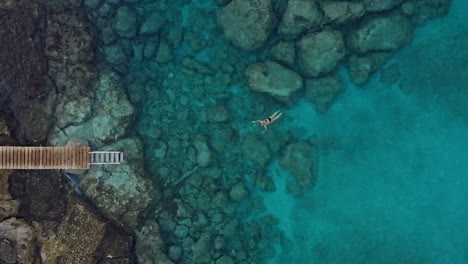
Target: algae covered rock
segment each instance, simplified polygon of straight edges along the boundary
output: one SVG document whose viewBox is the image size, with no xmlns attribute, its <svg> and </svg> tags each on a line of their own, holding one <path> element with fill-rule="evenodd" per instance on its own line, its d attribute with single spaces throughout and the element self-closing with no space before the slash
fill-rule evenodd
<svg viewBox="0 0 468 264">
<path fill-rule="evenodd" d="M 348 42 L 350 48 L 359 53 L 365 53 L 369 51 L 389 51 L 397 49 L 409 43 L 412 38 L 413 30 L 411 23 L 406 17 L 397 13 L 384 16 L 374 16 L 364 20 L 358 28 L 351 33 Z"/>
<path fill-rule="evenodd" d="M 317 176 L 317 157 L 316 150 L 312 144 L 305 142 L 294 142 L 287 145 L 284 151 L 280 160 L 280 165 L 294 176 L 294 181 L 292 184 L 297 186 L 296 189 L 299 189 L 293 194 L 298 195 L 302 194 L 305 192 L 312 189 L 316 182 Z"/>
<path fill-rule="evenodd" d="M 271 95 L 273 97 L 282 102 L 289 102 L 292 96 L 298 91 L 303 88 L 303 81 L 299 74 L 273 61 L 266 61 L 264 62 L 250 64 L 245 70 L 244 74 L 247 80 L 248 87 L 253 90 Z"/>
<path fill-rule="evenodd" d="M 224 32 L 225 37 L 236 46 L 248 50 L 253 50 L 262 47 L 276 24 L 276 19 L 273 12 L 271 0 L 234 0 L 220 9 L 217 20 Z"/>
<path fill-rule="evenodd" d="M 316 77 L 321 74 L 330 72 L 334 70 L 339 61 L 345 56 L 345 47 L 342 35 L 339 31 L 329 30 L 319 32 L 307 35 L 300 40 L 297 44 L 298 63 L 303 73 L 311 77 Z"/>
<path fill-rule="evenodd" d="M 287 6 L 286 10 L 278 26 L 278 33 L 284 35 L 295 37 L 307 30 L 313 27 L 317 27 L 320 23 L 322 19 L 322 14 L 319 7 L 314 1 L 304 0 L 289 0 Z"/>
<path fill-rule="evenodd" d="M 306 88 L 306 97 L 314 104 L 315 108 L 318 112 L 322 113 L 326 112 L 339 92 L 343 89 L 343 85 L 341 81 L 337 75 L 332 75 L 319 78 L 306 80 L 305 84 Z"/>
</svg>

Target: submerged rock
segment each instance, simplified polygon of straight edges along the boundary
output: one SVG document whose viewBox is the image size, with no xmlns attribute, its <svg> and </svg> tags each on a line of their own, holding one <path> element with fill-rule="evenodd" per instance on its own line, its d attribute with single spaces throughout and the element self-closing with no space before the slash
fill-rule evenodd
<svg viewBox="0 0 468 264">
<path fill-rule="evenodd" d="M 92 200 L 104 215 L 118 223 L 122 223 L 130 227 L 136 225 L 141 212 L 147 208 L 153 199 L 157 199 L 158 193 L 154 191 L 150 180 L 146 178 L 142 166 L 142 151 L 141 148 L 139 154 L 141 158 L 132 157 L 125 163 L 118 166 L 106 167 L 108 168 L 94 166 L 89 170 L 80 183 L 80 188 L 87 197 Z"/>
<path fill-rule="evenodd" d="M 316 182 L 317 174 L 317 169 L 315 148 L 310 144 L 306 142 L 294 142 L 296 143 L 291 143 L 286 147 L 280 160 L 280 165 L 294 176 L 294 181 L 293 185 L 296 185 L 299 189 L 292 194 L 298 195 L 302 194 L 307 191 L 312 189 Z M 289 187 L 288 190 L 292 190 Z"/>
<path fill-rule="evenodd" d="M 229 196 L 233 201 L 238 202 L 239 202 L 245 199 L 249 196 L 249 193 L 245 186 L 242 182 L 238 182 L 232 187 L 229 193 Z"/>
<path fill-rule="evenodd" d="M 281 62 L 285 63 L 290 66 L 294 63 L 296 55 L 295 47 L 294 43 L 288 42 L 280 42 L 271 48 L 271 53 L 274 59 Z"/>
<path fill-rule="evenodd" d="M 118 8 L 116 14 L 113 19 L 113 29 L 122 37 L 133 37 L 136 35 L 137 31 L 138 24 L 137 23 L 137 15 L 135 11 L 127 6 L 120 6 L 122 7 Z"/>
<path fill-rule="evenodd" d="M 355 84 L 361 86 L 369 79 L 371 74 L 380 68 L 393 54 L 389 52 L 372 52 L 364 56 L 360 56 L 354 55 L 350 56 L 348 63 L 349 71 L 351 78 Z"/>
<path fill-rule="evenodd" d="M 53 130 L 48 141 L 53 145 L 64 145 L 72 138 L 79 138 L 86 139 L 97 144 L 98 146 L 102 146 L 104 142 L 120 139 L 125 133 L 127 127 L 134 113 L 134 108 L 128 98 L 119 76 L 114 72 L 102 72 L 99 80 L 96 84 L 96 98 L 92 108 L 96 110 L 91 118 L 85 122 L 75 125 L 71 125 L 62 130 L 57 128 Z"/>
<path fill-rule="evenodd" d="M 407 18 L 397 13 L 385 16 L 375 16 L 368 18 L 355 30 L 351 33 L 348 39 L 348 44 L 351 49 L 359 53 L 365 53 L 369 51 L 389 51 L 397 49 L 409 43 L 412 38 L 413 30 L 411 23 Z"/>
<path fill-rule="evenodd" d="M 165 21 L 164 15 L 155 11 L 148 16 L 142 24 L 140 28 L 140 35 L 153 35 L 157 34 L 163 25 Z"/>
<path fill-rule="evenodd" d="M 303 84 L 302 79 L 299 74 L 273 61 L 267 61 L 259 63 L 255 63 L 248 65 L 244 72 L 249 88 L 256 91 L 269 94 L 281 102 L 289 102 L 292 97 L 295 93 L 303 88 Z"/>
<path fill-rule="evenodd" d="M 303 73 L 311 77 L 316 77 L 322 74 L 330 72 L 334 70 L 339 61 L 345 56 L 345 47 L 342 35 L 339 31 L 333 31 L 327 30 L 307 35 L 300 40 L 297 44 L 298 52 L 298 63 Z"/>
<path fill-rule="evenodd" d="M 401 4 L 404 0 L 363 0 L 363 4 L 364 4 L 366 10 L 371 12 L 375 12 L 389 10 Z"/>
<path fill-rule="evenodd" d="M 223 29 L 225 37 L 236 46 L 248 50 L 253 50 L 263 46 L 273 29 L 276 23 L 276 19 L 273 12 L 271 0 L 233 0 L 228 4 L 220 9 L 222 10 L 218 14 L 218 23 Z"/>
<path fill-rule="evenodd" d="M 266 166 L 267 162 L 269 162 L 271 157 L 271 151 L 268 146 L 268 144 L 259 137 L 250 133 L 243 141 L 242 144 L 242 148 L 243 154 L 246 159 L 254 162 L 262 167 Z"/>
<path fill-rule="evenodd" d="M 324 15 L 322 23 L 325 24 L 329 23 L 334 24 L 343 24 L 353 20 L 355 20 L 361 17 L 365 14 L 365 9 L 363 4 L 359 2 L 332 1 L 325 1 L 320 3 L 322 9 L 324 13 Z"/>
<path fill-rule="evenodd" d="M 321 11 L 318 6 L 314 1 L 304 0 L 289 0 L 286 9 L 280 22 L 278 26 L 278 33 L 286 36 L 295 37 L 307 30 L 311 28 L 316 27 L 320 25 L 322 19 L 322 15 Z"/>
<path fill-rule="evenodd" d="M 343 89 L 343 85 L 340 79 L 337 75 L 333 75 L 327 76 L 321 78 L 313 79 L 306 80 L 305 84 L 306 88 L 306 96 L 314 105 L 316 110 L 321 113 L 325 113 L 328 109 L 339 92 Z"/>
</svg>

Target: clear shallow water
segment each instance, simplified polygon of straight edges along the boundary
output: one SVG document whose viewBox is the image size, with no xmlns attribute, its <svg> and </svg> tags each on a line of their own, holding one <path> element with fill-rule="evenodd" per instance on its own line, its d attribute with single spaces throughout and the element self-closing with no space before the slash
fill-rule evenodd
<svg viewBox="0 0 468 264">
<path fill-rule="evenodd" d="M 400 52 L 392 61 L 401 67 L 401 84 L 412 90 L 407 95 L 395 86 L 389 88 L 378 81 L 379 73 L 363 88 L 357 88 L 347 81 L 345 91 L 325 116 L 317 116 L 313 111 L 313 107 L 305 102 L 300 102 L 287 112 L 289 129 L 301 127 L 307 136 L 323 139 L 330 143 L 321 147 L 319 179 L 315 189 L 304 197 L 289 204 L 284 211 L 271 211 L 280 218 L 286 232 L 292 234 L 293 244 L 272 263 L 468 263 L 468 257 L 468 129 L 468 114 L 466 100 L 468 96 L 468 50 L 468 30 L 463 22 L 466 18 L 468 5 L 462 1 L 454 1 L 449 17 L 437 19 L 418 29 L 414 43 Z M 340 74 L 346 78 L 347 72 L 343 69 Z M 277 194 L 277 199 L 284 199 L 284 195 Z"/>
<path fill-rule="evenodd" d="M 291 133 L 298 139 L 312 139 L 320 144 L 319 177 L 316 186 L 302 198 L 291 198 L 285 187 L 289 175 L 279 167 L 275 158 L 266 169 L 278 188 L 274 193 L 254 192 L 256 196 L 262 196 L 266 211 L 279 219 L 279 226 L 286 239 L 283 250 L 276 246 L 276 255 L 269 263 L 468 263 L 468 139 L 468 88 L 468 28 L 464 22 L 468 5 L 461 0 L 453 1 L 450 16 L 431 21 L 417 31 L 413 44 L 399 52 L 387 65 L 398 65 L 401 74 L 399 84 L 389 86 L 382 83 L 378 72 L 363 88 L 355 87 L 349 80 L 347 69 L 338 71 L 345 82 L 345 88 L 326 115 L 318 115 L 310 103 L 300 100 L 292 106 L 283 108 L 284 116 L 273 129 Z M 204 107 L 223 102 L 229 109 L 231 123 L 227 125 L 239 135 L 229 146 L 239 164 L 226 166 L 233 157 L 222 157 L 223 163 L 215 164 L 224 171 L 226 187 L 241 174 L 248 179 L 249 162 L 243 163 L 238 148 L 244 136 L 255 132 L 249 122 L 256 109 L 256 97 L 245 86 L 239 74 L 232 74 L 233 82 L 227 85 L 189 74 L 172 65 L 158 65 L 155 80 L 166 79 L 166 84 L 146 85 L 147 95 L 138 130 L 144 136 L 147 154 L 160 147 L 161 139 L 176 138 L 189 128 L 192 134 L 203 133 L 214 138 L 222 133 L 224 124 L 214 128 L 201 125 L 197 120 Z M 207 16 L 205 21 L 193 21 L 192 14 L 215 8 L 207 1 L 195 1 L 182 7 L 181 21 L 184 28 L 193 28 L 199 38 L 204 39 L 215 47 L 205 47 L 194 55 L 189 42 L 182 42 L 175 54 L 175 62 L 188 53 L 201 62 L 209 63 L 223 53 L 224 59 L 237 61 L 237 65 L 243 65 L 264 55 L 240 52 L 229 46 L 214 28 L 214 18 Z M 171 130 L 159 130 L 160 123 L 179 118 L 185 121 L 174 124 Z M 148 159 L 148 166 L 160 175 L 158 158 Z M 174 166 L 183 172 L 192 169 L 188 163 L 178 163 Z M 194 95 L 198 86 L 204 86 L 205 93 L 201 98 Z M 180 117 L 188 108 L 197 114 L 188 118 Z M 136 76 L 141 69 L 141 62 L 136 62 L 132 70 Z M 256 217 L 251 211 L 244 214 L 249 221 Z M 239 237 L 231 244 L 241 244 L 244 238 Z"/>
</svg>

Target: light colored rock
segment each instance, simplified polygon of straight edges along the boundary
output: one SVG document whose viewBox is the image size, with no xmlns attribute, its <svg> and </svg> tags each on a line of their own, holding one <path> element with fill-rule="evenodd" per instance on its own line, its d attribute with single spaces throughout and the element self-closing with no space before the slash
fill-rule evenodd
<svg viewBox="0 0 468 264">
<path fill-rule="evenodd" d="M 147 208 L 154 197 L 157 197 L 157 193 L 153 189 L 151 182 L 144 175 L 143 169 L 140 164 L 130 160 L 118 166 L 101 167 L 95 166 L 88 171 L 80 183 L 80 188 L 83 192 L 100 210 L 105 215 L 109 218 L 117 222 L 125 224 L 127 226 L 133 226 L 137 225 L 137 221 L 140 213 Z"/>
<path fill-rule="evenodd" d="M 135 11 L 127 6 L 122 6 L 117 9 L 116 14 L 113 19 L 113 28 L 117 34 L 122 37 L 133 37 L 136 35 L 137 31 L 137 15 Z"/>
<path fill-rule="evenodd" d="M 11 246 L 10 250 L 8 250 L 11 254 L 6 255 L 4 251 L 0 256 L 0 263 L 33 263 L 34 259 L 34 254 L 36 243 L 36 232 L 35 228 L 31 226 L 23 220 L 14 217 L 0 222 L 0 241 L 9 241 Z M 16 262 L 10 262 L 10 257 Z"/>
<path fill-rule="evenodd" d="M 68 126 L 62 130 L 58 128 L 54 129 L 49 137 L 49 143 L 53 145 L 64 145 L 71 139 L 75 138 L 84 139 L 94 143 L 99 147 L 105 142 L 121 138 L 125 133 L 126 129 L 129 124 L 130 120 L 134 113 L 134 109 L 127 96 L 119 76 L 114 72 L 109 71 L 101 74 L 96 86 L 96 96 L 93 108 L 93 117 L 81 124 Z"/>
<path fill-rule="evenodd" d="M 333 1 L 325 1 L 320 3 L 322 9 L 324 13 L 324 15 L 322 23 L 327 24 L 327 23 L 336 24 L 343 24 L 348 22 L 359 18 L 363 16 L 366 12 L 363 4 L 359 2 L 334 1 Z"/>
<path fill-rule="evenodd" d="M 348 46 L 357 53 L 365 53 L 369 51 L 389 51 L 397 49 L 405 45 L 411 41 L 413 34 L 413 29 L 409 20 L 404 16 L 397 14 L 393 14 L 385 16 L 375 16 L 367 19 L 355 30 L 350 35 L 348 41 Z"/>
<path fill-rule="evenodd" d="M 248 50 L 253 50 L 263 46 L 273 29 L 276 23 L 276 19 L 273 12 L 271 0 L 233 0 L 228 4 L 220 9 L 217 20 L 224 32 L 225 37 L 236 46 Z"/>
<path fill-rule="evenodd" d="M 56 126 L 63 128 L 70 124 L 78 124 L 83 122 L 91 117 L 91 113 L 93 104 L 94 103 L 93 99 L 86 96 L 82 96 L 72 99 L 74 100 L 63 100 L 58 103 L 56 112 L 58 113 L 60 117 L 57 121 Z"/>
<path fill-rule="evenodd" d="M 250 64 L 245 70 L 244 74 L 246 78 L 248 86 L 253 90 L 271 95 L 273 97 L 282 102 L 289 102 L 292 96 L 297 92 L 303 88 L 303 81 L 299 74 L 273 61 L 266 61 L 264 62 Z"/>
<path fill-rule="evenodd" d="M 314 104 L 315 108 L 318 112 L 322 113 L 326 112 L 339 92 L 343 89 L 343 85 L 340 79 L 337 75 L 332 75 L 319 78 L 306 80 L 305 84 L 306 88 L 306 97 Z"/>
<path fill-rule="evenodd" d="M 307 30 L 311 28 L 319 26 L 322 19 L 322 14 L 320 10 L 315 1 L 305 0 L 289 0 L 286 9 L 280 22 L 278 26 L 278 33 L 284 35 L 295 37 Z"/>
<path fill-rule="evenodd" d="M 321 74 L 328 73 L 334 70 L 338 63 L 345 55 L 345 47 L 342 35 L 339 31 L 333 31 L 327 30 L 316 33 L 310 34 L 301 39 L 297 44 L 298 64 L 305 75 L 312 77 L 316 77 Z"/>
<path fill-rule="evenodd" d="M 211 152 L 209 148 L 205 137 L 196 137 L 195 141 L 193 143 L 194 146 L 197 151 L 196 161 L 197 161 L 198 166 L 203 167 L 207 167 L 210 165 L 211 161 Z"/>
<path fill-rule="evenodd" d="M 291 65 L 294 63 L 296 54 L 295 47 L 294 43 L 288 42 L 280 42 L 271 48 L 271 53 L 274 59 L 281 62 L 288 64 L 286 65 Z"/>
</svg>

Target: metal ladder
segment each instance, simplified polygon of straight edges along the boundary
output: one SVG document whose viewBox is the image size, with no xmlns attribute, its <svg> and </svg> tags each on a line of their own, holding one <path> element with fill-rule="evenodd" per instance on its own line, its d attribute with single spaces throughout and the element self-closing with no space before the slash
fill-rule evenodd
<svg viewBox="0 0 468 264">
<path fill-rule="evenodd" d="M 90 153 L 89 151 L 90 157 L 90 165 L 96 165 L 115 164 L 119 164 L 123 162 L 124 162 L 124 157 L 123 152 L 117 151 L 91 151 Z"/>
</svg>

